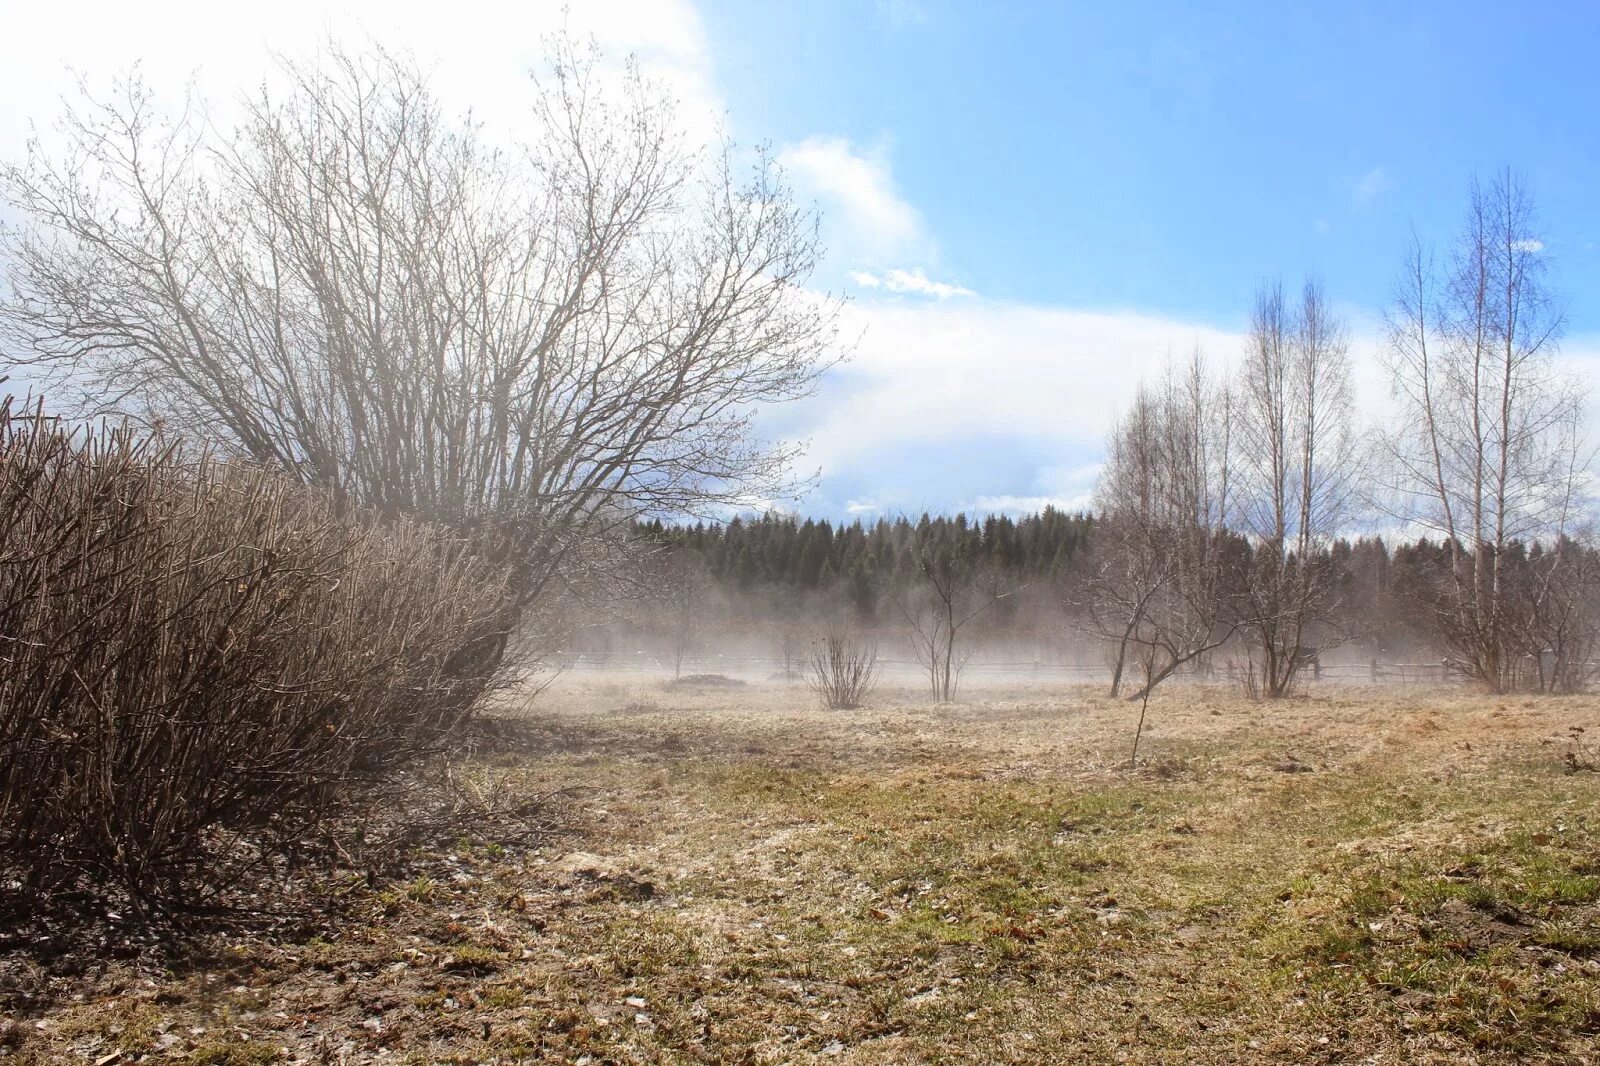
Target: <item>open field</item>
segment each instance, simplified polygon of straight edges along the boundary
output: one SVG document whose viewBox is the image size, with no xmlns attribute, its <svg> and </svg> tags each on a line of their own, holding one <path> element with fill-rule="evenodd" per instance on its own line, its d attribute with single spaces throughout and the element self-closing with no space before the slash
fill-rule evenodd
<svg viewBox="0 0 1600 1066">
<path fill-rule="evenodd" d="M 1125 768 L 1136 708 L 1081 687 L 996 687 L 941 708 L 906 690 L 885 691 L 860 712 L 815 711 L 802 690 L 566 679 L 527 709 L 505 706 L 491 745 L 463 771 L 500 793 L 583 786 L 561 809 L 562 829 L 529 852 L 466 839 L 451 853 L 421 856 L 406 881 L 338 886 L 344 918 L 304 937 L 215 936 L 191 959 L 120 958 L 76 971 L 12 957 L 0 963 L 0 1053 L 22 1062 L 954 1062 L 1600 1062 L 1600 774 L 1565 770 L 1572 725 L 1600 738 L 1600 701 L 1590 697 L 1500 698 L 1437 690 L 1321 686 L 1302 699 L 1250 704 L 1223 690 L 1170 688 L 1154 699 L 1138 770 Z"/>
</svg>

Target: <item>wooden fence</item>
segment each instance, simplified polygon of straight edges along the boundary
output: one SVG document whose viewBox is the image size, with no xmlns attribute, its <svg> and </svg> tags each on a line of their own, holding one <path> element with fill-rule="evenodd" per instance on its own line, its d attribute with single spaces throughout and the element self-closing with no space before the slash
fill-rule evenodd
<svg viewBox="0 0 1600 1066">
<path fill-rule="evenodd" d="M 782 658 L 769 656 L 710 655 L 685 656 L 679 666 L 670 656 L 641 651 L 627 652 L 569 652 L 558 655 L 560 668 L 581 672 L 625 672 L 691 676 L 699 674 L 717 674 L 749 680 L 783 679 L 786 671 L 797 678 L 805 666 L 799 658 L 785 662 Z M 1395 662 L 1373 659 L 1363 662 L 1337 662 L 1306 670 L 1308 680 L 1362 684 L 1433 685 L 1457 682 L 1461 677 L 1441 662 Z M 1059 663 L 1042 660 L 974 660 L 966 664 L 961 676 L 969 681 L 1109 682 L 1110 670 L 1102 664 Z M 880 676 L 898 679 L 919 677 L 926 668 L 915 660 L 882 655 L 877 659 Z M 1209 678 L 1222 681 L 1229 676 L 1225 667 L 1216 667 Z M 1183 680 L 1197 680 L 1196 674 L 1180 674 Z"/>
</svg>

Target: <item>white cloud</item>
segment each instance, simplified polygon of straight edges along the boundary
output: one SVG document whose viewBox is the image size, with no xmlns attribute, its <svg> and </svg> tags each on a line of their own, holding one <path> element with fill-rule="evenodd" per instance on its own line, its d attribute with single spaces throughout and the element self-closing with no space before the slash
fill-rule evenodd
<svg viewBox="0 0 1600 1066">
<path fill-rule="evenodd" d="M 818 136 L 782 147 L 777 159 L 789 173 L 802 193 L 815 197 L 822 205 L 830 252 L 845 262 L 878 265 L 907 257 L 926 258 L 933 250 L 919 212 L 898 193 L 886 158 L 860 153 L 846 138 Z"/>
<path fill-rule="evenodd" d="M 1355 181 L 1352 190 L 1352 197 L 1355 207 L 1362 208 L 1368 206 L 1384 193 L 1393 187 L 1393 182 L 1384 167 L 1376 166 Z"/>
<path fill-rule="evenodd" d="M 191 77 L 219 124 L 228 124 L 237 98 L 269 76 L 273 51 L 291 57 L 311 55 L 329 38 L 358 45 L 369 39 L 414 56 L 431 74 L 441 98 L 452 110 L 470 110 L 495 130 L 526 124 L 532 108 L 528 72 L 543 59 L 543 39 L 564 26 L 581 40 L 593 36 L 606 54 L 607 67 L 614 72 L 629 52 L 637 54 L 642 69 L 680 101 L 680 116 L 692 138 L 702 139 L 715 132 L 723 108 L 713 82 L 709 45 L 697 11 L 687 0 L 594 0 L 569 8 L 557 0 L 514 3 L 503 0 L 461 0 L 442 18 L 438 6 L 421 0 L 348 0 L 330 5 L 316 0 L 285 0 L 269 5 L 219 5 L 201 0 L 166 0 L 145 4 L 89 0 L 67 4 L 7 5 L 6 26 L 11 46 L 0 71 L 0 158 L 19 159 L 32 119 L 44 131 L 60 109 L 60 98 L 77 94 L 71 70 L 82 71 L 97 92 L 135 63 L 162 103 L 174 106 Z"/>
<path fill-rule="evenodd" d="M 1092 499 L 1089 493 L 1072 497 L 1047 496 L 1039 495 L 1026 496 L 1012 495 L 980 496 L 970 504 L 960 510 L 968 514 L 1004 514 L 1016 516 L 1036 514 L 1049 507 L 1062 511 L 1077 511 L 1089 508 Z"/>
<path fill-rule="evenodd" d="M 1036 477 L 1036 486 L 1049 498 L 1057 501 L 1056 506 L 1062 509 L 1080 509 L 1089 507 L 1103 464 L 1098 457 L 1100 449 L 1096 448 L 1094 461 L 1049 465 L 1041 468 Z"/>
<path fill-rule="evenodd" d="M 864 515 L 880 512 L 881 508 L 876 504 L 869 501 L 849 500 L 846 505 L 845 510 L 849 515 Z"/>
<path fill-rule="evenodd" d="M 1543 251 L 1545 247 L 1544 241 L 1534 238 L 1526 238 L 1513 242 L 1513 247 L 1518 251 L 1529 253 L 1537 253 Z"/>
<path fill-rule="evenodd" d="M 837 370 L 825 394 L 802 404 L 791 420 L 792 437 L 811 442 L 804 468 L 821 471 L 820 500 L 826 502 L 831 485 L 844 499 L 869 500 L 889 513 L 963 508 L 970 512 L 1032 512 L 1048 504 L 1070 511 L 1091 506 L 1107 432 L 1140 381 L 1157 375 L 1169 359 L 1183 360 L 1199 345 L 1218 373 L 1232 371 L 1246 347 L 1243 333 L 1211 324 L 1134 311 L 1099 311 L 1012 303 L 975 297 L 958 301 L 909 301 L 868 296 L 846 306 L 844 336 L 856 338 L 851 360 Z M 1391 418 L 1395 402 L 1380 358 L 1382 319 L 1341 307 L 1352 331 L 1352 378 L 1361 430 Z"/>
<path fill-rule="evenodd" d="M 912 0 L 878 0 L 877 9 L 894 25 L 898 27 L 925 24 L 929 19 L 929 13 L 923 5 Z"/>
<path fill-rule="evenodd" d="M 1168 356 L 1186 356 L 1198 342 L 1219 362 L 1230 362 L 1243 347 L 1240 335 L 1211 327 L 1138 313 L 1071 310 L 976 299 L 933 303 L 863 300 L 846 308 L 844 336 L 859 337 L 850 361 L 838 372 L 840 388 L 808 407 L 809 466 L 821 466 L 825 478 L 833 471 L 872 462 L 872 457 L 918 442 L 1004 437 L 1033 439 L 1079 470 L 1094 459 L 1115 411 L 1125 404 L 1139 378 L 1156 370 Z M 1041 494 L 1074 496 L 1087 487 L 1081 484 L 1037 486 Z"/>
<path fill-rule="evenodd" d="M 852 359 L 836 372 L 833 386 L 798 410 L 794 435 L 812 441 L 805 468 L 821 470 L 823 496 L 832 483 L 854 503 L 865 500 L 890 513 L 954 509 L 1013 513 L 1037 511 L 1048 503 L 1068 511 L 1090 506 L 1108 429 L 1141 380 L 1157 374 L 1169 358 L 1184 359 L 1198 343 L 1219 372 L 1235 368 L 1246 344 L 1242 332 L 1145 313 L 1068 309 L 985 300 L 918 302 L 867 297 L 847 306 L 845 335 L 858 338 Z M 1401 415 L 1382 358 L 1383 321 L 1377 314 L 1340 306 L 1351 331 L 1351 368 L 1358 432 L 1390 424 Z M 1589 381 L 1600 379 L 1600 336 L 1569 337 L 1556 364 L 1564 372 Z"/>
<path fill-rule="evenodd" d="M 906 269 L 895 268 L 887 271 L 881 276 L 866 272 L 854 271 L 849 273 L 849 278 L 860 286 L 871 289 L 884 289 L 891 292 L 931 296 L 941 300 L 957 296 L 976 296 L 975 292 L 969 288 L 930 279 L 922 268 Z"/>
</svg>

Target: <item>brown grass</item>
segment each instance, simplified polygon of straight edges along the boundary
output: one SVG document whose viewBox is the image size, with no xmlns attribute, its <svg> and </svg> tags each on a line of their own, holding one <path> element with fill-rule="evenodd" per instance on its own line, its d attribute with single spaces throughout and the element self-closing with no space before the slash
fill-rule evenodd
<svg viewBox="0 0 1600 1066">
<path fill-rule="evenodd" d="M 958 706 L 929 706 L 909 691 L 884 691 L 858 712 L 819 711 L 802 688 L 706 689 L 567 680 L 501 725 L 499 746 L 476 763 L 503 790 L 588 785 L 565 836 L 532 853 L 505 853 L 480 841 L 419 859 L 416 880 L 354 891 L 350 920 L 305 943 L 218 940 L 198 962 L 164 973 L 131 959 L 71 977 L 0 963 L 0 1010 L 19 1019 L 0 1046 L 33 1061 L 242 1061 L 591 1062 L 1592 1062 L 1600 1034 L 1600 775 L 1563 772 L 1568 726 L 1600 726 L 1600 701 L 1583 697 L 1491 698 L 1459 692 L 1322 687 L 1306 698 L 1251 704 L 1223 691 L 1173 688 L 1156 696 L 1139 769 L 1124 769 L 1136 709 L 1083 689 L 1025 687 L 987 691 Z"/>
</svg>

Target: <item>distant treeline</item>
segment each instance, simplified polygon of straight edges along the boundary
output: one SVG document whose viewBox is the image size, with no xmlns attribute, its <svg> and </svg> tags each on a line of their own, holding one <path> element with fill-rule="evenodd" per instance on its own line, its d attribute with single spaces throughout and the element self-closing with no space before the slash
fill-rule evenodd
<svg viewBox="0 0 1600 1066">
<path fill-rule="evenodd" d="M 688 548 L 700 554 L 713 576 L 744 591 L 763 584 L 810 591 L 838 585 L 888 586 L 913 577 L 918 563 L 913 545 L 930 544 L 938 553 L 955 552 L 973 560 L 984 560 L 1002 572 L 1026 578 L 1050 579 L 1069 573 L 1077 556 L 1087 545 L 1096 519 L 1089 513 L 1067 513 L 1048 507 L 1044 512 L 1017 520 L 1004 516 L 990 516 L 977 523 L 964 516 L 881 519 L 868 525 L 859 521 L 835 526 L 830 521 L 767 516 L 749 520 L 735 518 L 726 524 L 665 525 L 659 521 L 639 526 L 639 531 L 675 548 Z"/>
<path fill-rule="evenodd" d="M 1049 624 L 1068 625 L 1084 605 L 1093 571 L 1096 530 L 1104 525 L 1095 514 L 1051 509 L 1021 518 L 994 514 L 975 521 L 964 515 L 907 517 L 843 524 L 786 516 L 736 518 L 725 524 L 670 525 L 657 521 L 637 525 L 636 535 L 657 540 L 675 556 L 690 558 L 718 593 L 700 605 L 707 614 L 749 619 L 770 614 L 779 622 L 825 603 L 839 604 L 862 626 L 896 625 L 889 598 L 919 581 L 919 545 L 930 545 L 936 555 L 955 554 L 975 563 L 1020 593 L 996 605 L 984 627 L 992 631 Z M 1442 544 L 1428 540 L 1389 542 L 1378 536 L 1334 539 L 1321 561 L 1338 575 L 1330 618 L 1354 651 L 1399 655 L 1436 645 L 1427 593 L 1448 556 Z M 1517 548 L 1517 558 L 1539 558 L 1541 547 Z M 1240 551 L 1250 550 L 1240 537 Z"/>
</svg>

